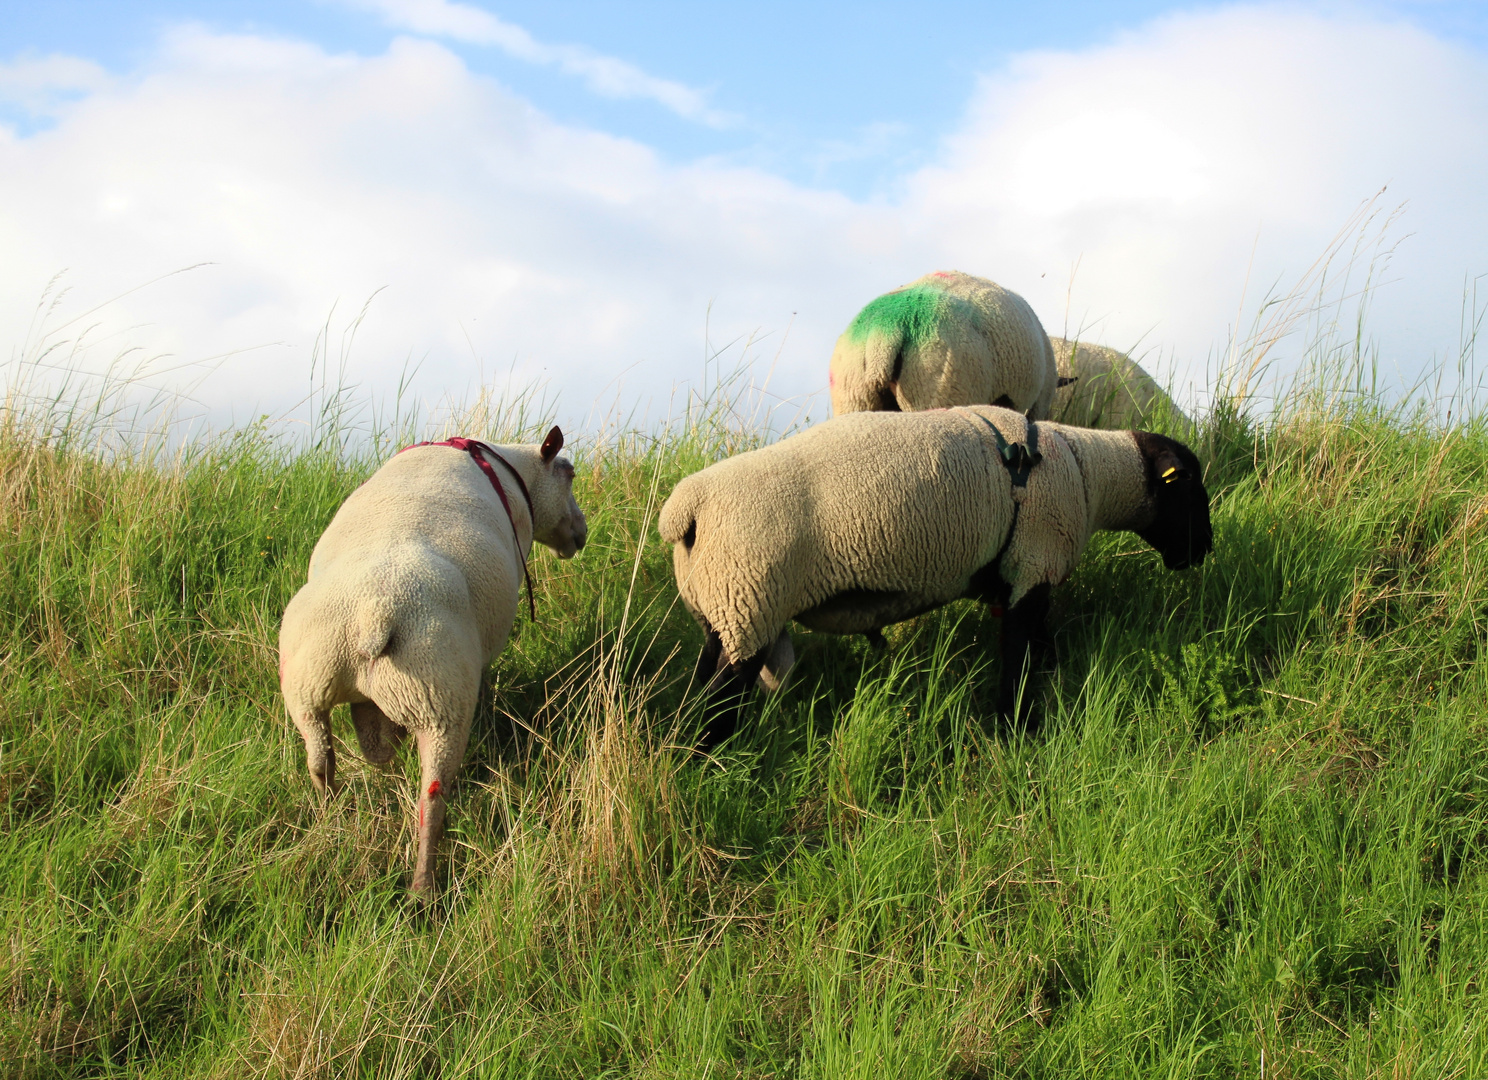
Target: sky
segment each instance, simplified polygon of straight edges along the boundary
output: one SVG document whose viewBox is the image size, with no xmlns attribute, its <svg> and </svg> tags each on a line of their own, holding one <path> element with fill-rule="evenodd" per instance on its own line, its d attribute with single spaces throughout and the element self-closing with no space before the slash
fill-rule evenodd
<svg viewBox="0 0 1488 1080">
<path fill-rule="evenodd" d="M 312 0 L 308 3 L 55 0 L 43 5 L 0 0 L 0 344 L 6 382 L 143 362 L 142 386 L 189 393 L 194 408 L 217 424 L 305 411 L 317 355 L 358 391 L 385 400 L 406 384 L 422 401 L 468 398 L 482 382 L 540 383 L 564 420 L 581 424 L 600 400 L 665 414 L 676 388 L 702 384 L 708 355 L 752 358 L 774 394 L 820 413 L 831 344 L 864 302 L 931 270 L 956 268 L 991 278 L 1028 298 L 1048 330 L 1133 351 L 1200 407 L 1236 327 L 1252 327 L 1268 295 L 1287 292 L 1345 230 L 1344 251 L 1329 268 L 1331 295 L 1354 295 L 1373 265 L 1367 332 L 1386 376 L 1407 383 L 1458 352 L 1464 301 L 1488 260 L 1488 8 L 1478 3 L 1186 4 L 1157 3 L 946 4 L 909 11 L 889 4 L 462 3 L 451 0 Z M 1297 363 L 1305 333 L 1277 344 L 1279 369 Z M 1360 207 L 1375 215 L 1356 245 Z"/>
</svg>

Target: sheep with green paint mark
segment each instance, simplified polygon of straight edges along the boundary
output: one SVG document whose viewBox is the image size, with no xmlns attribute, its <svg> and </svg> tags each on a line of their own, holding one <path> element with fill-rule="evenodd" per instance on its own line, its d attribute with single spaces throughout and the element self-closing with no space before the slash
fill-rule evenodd
<svg viewBox="0 0 1488 1080">
<path fill-rule="evenodd" d="M 865 411 L 910 411 L 958 405 L 991 404 L 1008 407 L 1037 420 L 1049 417 L 1059 379 L 1053 348 L 1036 315 L 1023 298 L 985 279 L 961 272 L 935 272 L 874 300 L 862 309 L 839 339 L 830 360 L 829 381 L 834 415 Z"/>
</svg>

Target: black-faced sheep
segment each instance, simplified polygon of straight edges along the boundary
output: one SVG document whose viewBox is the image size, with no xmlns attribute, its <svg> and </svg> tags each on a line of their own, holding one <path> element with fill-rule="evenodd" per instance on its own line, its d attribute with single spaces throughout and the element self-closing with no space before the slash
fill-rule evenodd
<svg viewBox="0 0 1488 1080">
<path fill-rule="evenodd" d="M 305 743 L 310 776 L 318 793 L 333 792 L 337 786 L 329 716 L 334 705 L 349 703 L 360 748 L 369 762 L 387 764 L 408 732 L 415 736 L 421 764 L 418 853 L 412 889 L 431 895 L 449 790 L 464 754 L 484 668 L 502 651 L 513 626 L 528 554 L 535 539 L 568 559 L 585 545 L 588 526 L 572 495 L 573 465 L 559 455 L 563 434 L 554 426 L 541 446 L 507 445 L 492 447 L 466 439 L 411 447 L 392 458 L 345 501 L 312 551 L 308 580 L 287 605 L 280 633 L 280 682 L 285 704 Z"/>
<path fill-rule="evenodd" d="M 843 415 L 765 448 L 727 459 L 681 480 L 661 510 L 659 532 L 674 547 L 674 573 L 682 600 L 706 632 L 697 676 L 711 685 L 710 723 L 703 742 L 714 743 L 731 733 L 742 693 L 754 679 L 777 684 L 790 657 L 788 621 L 829 632 L 878 634 L 881 628 L 965 596 L 1005 605 L 999 711 L 1012 717 L 1030 648 L 1045 645 L 1049 590 L 1071 574 L 1091 534 L 1098 529 L 1134 531 L 1157 550 L 1170 570 L 1200 564 L 1212 547 L 1209 502 L 1196 456 L 1178 441 L 1146 432 L 1095 430 L 1028 421 L 1019 413 L 988 405 L 918 412 L 866 412 Z"/>
<path fill-rule="evenodd" d="M 1125 354 L 1103 346 L 1053 337 L 1051 341 L 1060 378 L 1050 419 L 1066 424 L 1113 429 L 1144 428 L 1151 425 L 1187 427 L 1188 420 L 1161 386 L 1138 364 Z"/>
<path fill-rule="evenodd" d="M 1059 379 L 1052 346 L 1033 310 L 1021 297 L 985 279 L 958 272 L 931 273 L 872 301 L 858 314 L 836 343 L 829 365 L 829 383 L 834 416 L 861 411 L 909 411 L 957 405 L 989 403 L 1012 408 L 1037 420 L 1049 417 Z"/>
</svg>

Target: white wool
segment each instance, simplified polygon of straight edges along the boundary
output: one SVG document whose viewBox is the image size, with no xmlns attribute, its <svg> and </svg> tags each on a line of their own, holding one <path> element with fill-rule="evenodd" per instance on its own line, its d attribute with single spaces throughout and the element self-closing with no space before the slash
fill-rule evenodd
<svg viewBox="0 0 1488 1080">
<path fill-rule="evenodd" d="M 407 732 L 417 737 L 423 773 L 420 795 L 421 841 L 415 889 L 432 884 L 432 858 L 443 818 L 442 792 L 452 781 L 464 753 L 483 670 L 503 649 L 516 617 L 523 564 L 535 539 L 570 558 L 587 539 L 587 525 L 572 496 L 573 465 L 556 453 L 562 437 L 555 427 L 547 460 L 537 446 L 500 446 L 495 449 L 521 474 L 531 495 L 532 513 L 507 467 L 486 456 L 508 496 L 510 519 L 493 487 L 467 451 L 446 446 L 413 447 L 391 459 L 345 500 L 319 541 L 310 560 L 309 579 L 287 605 L 280 632 L 280 684 L 287 709 L 306 742 L 308 766 L 317 789 L 335 789 L 335 768 L 329 725 L 330 709 L 351 702 L 360 746 L 370 761 L 385 763 Z"/>
<path fill-rule="evenodd" d="M 1127 355 L 1103 346 L 1053 337 L 1051 341 L 1059 374 L 1062 379 L 1073 379 L 1057 390 L 1050 418 L 1065 424 L 1113 429 L 1182 428 L 1188 426 L 1187 418 L 1153 377 Z"/>
<path fill-rule="evenodd" d="M 1049 417 L 1059 376 L 1050 342 L 1032 308 L 1021 297 L 988 280 L 956 271 L 928 274 L 868 304 L 839 339 L 830 360 L 829 377 L 834 414 L 897 409 L 905 411 L 985 403 L 1004 404 L 1037 420 Z M 914 306 L 918 317 L 906 316 L 903 303 L 918 294 L 928 303 Z"/>
<path fill-rule="evenodd" d="M 743 662 L 775 641 L 791 618 L 816 629 L 850 634 L 874 630 L 966 595 L 974 574 L 994 561 L 1006 542 L 1018 502 L 1017 527 L 999 565 L 1013 605 L 1039 583 L 1057 584 L 1069 576 L 1095 528 L 1143 528 L 1152 515 L 1146 464 L 1131 432 L 1097 432 L 1040 422 L 1036 445 L 1043 458 L 1022 488 L 1014 486 L 989 425 L 995 425 L 1008 443 L 1026 443 L 1030 424 L 1020 413 L 988 406 L 916 412 L 860 412 L 843 415 L 770 446 L 722 461 L 680 481 L 660 513 L 659 533 L 674 545 L 674 569 L 680 595 L 693 614 L 719 634 L 728 661 Z"/>
</svg>

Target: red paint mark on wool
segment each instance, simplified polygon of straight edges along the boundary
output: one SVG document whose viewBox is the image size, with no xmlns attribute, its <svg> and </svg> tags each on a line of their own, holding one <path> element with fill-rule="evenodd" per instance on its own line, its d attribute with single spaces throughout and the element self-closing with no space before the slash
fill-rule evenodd
<svg viewBox="0 0 1488 1080">
<path fill-rule="evenodd" d="M 428 796 L 432 798 L 440 796 L 441 790 L 441 785 L 439 780 L 434 780 L 430 785 L 428 789 Z"/>
</svg>

